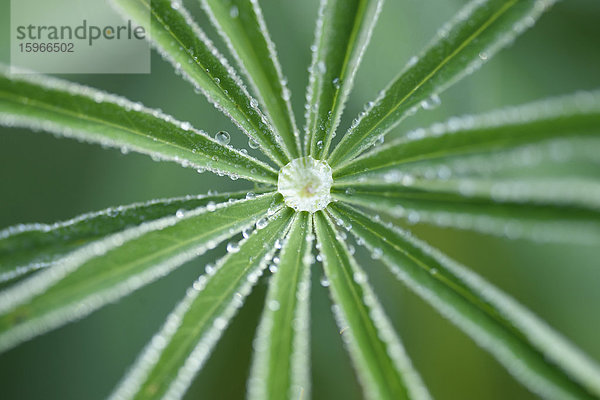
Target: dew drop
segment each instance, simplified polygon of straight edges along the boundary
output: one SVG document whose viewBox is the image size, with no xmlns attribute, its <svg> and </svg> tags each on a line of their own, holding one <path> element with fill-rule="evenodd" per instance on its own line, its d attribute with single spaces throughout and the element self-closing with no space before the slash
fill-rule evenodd
<svg viewBox="0 0 600 400">
<path fill-rule="evenodd" d="M 278 180 L 278 191 L 283 195 L 286 205 L 298 211 L 307 211 L 313 213 L 326 207 L 331 201 L 332 170 L 326 162 L 314 159 L 310 156 L 293 160 L 280 170 Z"/>
<path fill-rule="evenodd" d="M 337 77 L 333 79 L 332 83 L 335 89 L 339 89 L 341 87 L 341 83 L 340 78 Z"/>
<path fill-rule="evenodd" d="M 411 67 L 417 63 L 419 59 L 417 56 L 414 56 L 410 58 L 407 63 L 407 67 Z"/>
<path fill-rule="evenodd" d="M 381 259 L 382 255 L 383 255 L 383 251 L 379 248 L 374 248 L 371 255 L 373 259 L 378 260 L 376 259 Z"/>
<path fill-rule="evenodd" d="M 321 286 L 325 287 L 329 287 L 330 285 L 330 283 L 327 277 L 323 276 L 320 280 L 320 282 Z"/>
<path fill-rule="evenodd" d="M 224 131 L 219 131 L 215 136 L 215 138 L 220 144 L 225 145 L 229 144 L 230 140 L 230 135 L 228 132 Z"/>
<path fill-rule="evenodd" d="M 320 61 L 317 63 L 317 67 L 320 74 L 324 74 L 326 71 L 326 65 L 324 61 Z"/>
<path fill-rule="evenodd" d="M 420 103 L 423 109 L 428 110 L 432 110 L 438 107 L 441 103 L 441 99 L 440 99 L 439 95 L 435 94 L 430 97 L 429 98 L 424 100 Z"/>
<path fill-rule="evenodd" d="M 229 242 L 227 245 L 226 249 L 228 253 L 237 253 L 240 249 L 239 244 L 236 242 Z"/>
<path fill-rule="evenodd" d="M 249 139 L 248 146 L 252 149 L 257 149 L 259 146 L 258 142 L 252 139 Z"/>
<path fill-rule="evenodd" d="M 182 122 L 180 125 L 181 129 L 185 131 L 187 131 L 191 129 L 191 124 L 188 122 Z"/>
<path fill-rule="evenodd" d="M 209 275 L 211 275 L 215 272 L 215 268 L 213 264 L 206 264 L 205 269 L 205 273 Z"/>
<path fill-rule="evenodd" d="M 348 244 L 348 250 L 351 255 L 354 255 L 356 250 L 354 246 L 350 244 L 349 246 Z"/>
<path fill-rule="evenodd" d="M 260 218 L 256 223 L 256 227 L 258 230 L 262 229 L 266 227 L 268 223 L 268 219 L 266 218 Z"/>
<path fill-rule="evenodd" d="M 234 5 L 230 8 L 229 13 L 231 18 L 237 18 L 239 15 L 239 10 L 237 6 L 235 5 Z"/>
<path fill-rule="evenodd" d="M 271 300 L 268 302 L 268 306 L 269 310 L 273 311 L 277 311 L 280 307 L 280 305 L 278 301 L 276 300 Z"/>
<path fill-rule="evenodd" d="M 218 317 L 220 318 L 216 318 L 214 322 L 214 326 L 219 330 L 224 330 L 227 325 L 227 320 L 224 318 Z"/>
<path fill-rule="evenodd" d="M 358 272 L 358 271 L 353 274 L 353 278 L 356 283 L 364 283 L 367 281 L 367 277 L 366 276 L 363 272 Z"/>
</svg>

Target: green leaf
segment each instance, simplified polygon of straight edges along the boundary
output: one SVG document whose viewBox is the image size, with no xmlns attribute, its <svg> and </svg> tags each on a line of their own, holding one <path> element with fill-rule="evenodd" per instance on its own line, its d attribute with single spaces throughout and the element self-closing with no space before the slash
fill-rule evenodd
<svg viewBox="0 0 600 400">
<path fill-rule="evenodd" d="M 271 167 L 242 152 L 221 144 L 206 134 L 191 127 L 190 123 L 177 121 L 157 110 L 148 109 L 137 103 L 90 88 L 46 77 L 36 77 L 10 76 L 5 68 L 0 68 L 0 125 L 9 126 L 27 127 L 106 146 L 121 148 L 123 152 L 134 151 L 150 155 L 155 159 L 175 161 L 184 166 L 201 170 L 206 169 L 214 172 L 259 182 L 276 183 L 276 173 Z"/>
<path fill-rule="evenodd" d="M 310 398 L 309 347 L 309 307 L 310 285 L 310 266 L 315 261 L 311 253 L 313 238 L 311 231 L 311 217 L 307 212 L 298 213 L 282 248 L 279 263 L 271 265 L 270 270 L 276 268 L 270 282 L 264 310 L 254 343 L 253 362 L 248 383 L 248 398 L 259 400 L 290 398 L 288 399 Z"/>
<path fill-rule="evenodd" d="M 347 345 L 366 397 L 370 399 L 430 399 L 429 395 L 418 374 L 414 369 L 402 345 L 368 283 L 366 275 L 357 264 L 349 252 L 344 240 L 336 231 L 332 223 L 322 212 L 318 212 L 314 218 L 316 231 L 324 269 L 330 285 L 330 289 L 334 304 L 334 312 L 342 338 Z"/>
<path fill-rule="evenodd" d="M 369 41 L 384 0 L 322 0 L 316 29 L 312 63 L 307 91 L 306 126 L 306 152 L 318 160 L 327 156 L 332 138 L 335 134 L 345 103 L 353 85 L 353 80 Z"/>
<path fill-rule="evenodd" d="M 412 224 L 423 222 L 439 226 L 470 230 L 514 239 L 523 238 L 543 242 L 557 242 L 596 246 L 600 241 L 600 187 L 597 182 L 550 181 L 546 183 L 534 181 L 485 182 L 489 185 L 487 193 L 479 188 L 479 193 L 464 194 L 465 187 L 471 190 L 478 187 L 479 181 L 466 179 L 457 183 L 453 190 L 432 190 L 431 186 L 403 187 L 399 185 L 393 186 L 369 187 L 351 186 L 344 188 L 336 188 L 332 198 L 351 204 L 359 205 L 384 214 L 403 219 Z"/>
<path fill-rule="evenodd" d="M 285 165 L 290 159 L 281 138 L 272 128 L 267 118 L 259 109 L 257 100 L 251 97 L 238 75 L 225 58 L 218 51 L 200 28 L 194 22 L 179 0 L 111 0 L 127 15 L 150 32 L 150 40 L 164 58 L 168 60 L 184 78 L 191 82 L 195 89 L 202 92 L 217 108 L 230 118 L 249 138 L 260 146 L 263 152 L 279 165 Z"/>
<path fill-rule="evenodd" d="M 245 240 L 240 243 L 236 251 L 231 251 L 219 261 L 209 274 L 201 276 L 188 291 L 185 297 L 168 317 L 164 325 L 146 347 L 126 376 L 112 395 L 110 399 L 178 399 L 182 397 L 196 374 L 208 357 L 212 349 L 258 279 L 276 250 L 272 243 L 284 236 L 293 214 L 292 209 L 286 208 L 274 216 L 267 226 L 254 232 Z"/>
<path fill-rule="evenodd" d="M 201 0 L 203 7 L 231 51 L 242 71 L 246 75 L 272 123 L 274 128 L 281 136 L 292 158 L 298 158 L 301 152 L 299 134 L 291 106 L 290 99 L 291 95 L 281 69 L 276 53 L 275 46 L 270 37 L 258 2 L 249 0 Z"/>
<path fill-rule="evenodd" d="M 175 268 L 214 247 L 222 241 L 249 227 L 267 213 L 267 209 L 273 209 L 281 204 L 280 196 L 276 194 L 264 194 L 253 199 L 222 203 L 213 207 L 202 207 L 146 223 L 91 243 L 69 254 L 56 263 L 54 267 L 44 270 L 0 293 L 0 351 L 5 350 L 33 337 L 88 314 L 106 304 L 126 295 L 163 276 Z"/>
<path fill-rule="evenodd" d="M 489 113 L 484 115 L 453 118 L 443 124 L 439 123 L 427 129 L 418 129 L 388 144 L 381 146 L 335 170 L 334 175 L 338 182 L 356 180 L 358 175 L 379 169 L 409 166 L 415 164 L 426 166 L 433 161 L 443 162 L 448 157 L 460 158 L 473 153 L 487 153 L 551 139 L 589 137 L 600 138 L 600 92 L 596 91 L 542 101 Z M 553 147 L 553 155 L 555 159 L 573 158 L 568 144 L 559 144 Z M 487 158 L 479 166 L 480 170 L 485 168 Z M 600 150 L 600 145 L 597 143 L 596 155 Z M 512 159 L 507 157 L 506 163 Z"/>
<path fill-rule="evenodd" d="M 427 49 L 418 57 L 411 59 L 399 76 L 379 96 L 355 122 L 329 157 L 331 167 L 337 167 L 346 163 L 368 148 L 405 118 L 417 111 L 418 107 L 431 108 L 439 102 L 438 94 L 463 77 L 472 72 L 501 49 L 513 42 L 516 37 L 535 23 L 538 17 L 556 1 L 554 0 L 472 0 L 446 25 L 442 28 Z"/>
<path fill-rule="evenodd" d="M 412 193 L 422 193 L 425 199 L 430 193 L 432 198 L 447 196 L 448 200 L 474 199 L 487 201 L 491 203 L 495 202 L 499 204 L 511 202 L 524 205 L 545 205 L 568 206 L 593 211 L 600 211 L 600 182 L 587 179 L 578 179 L 574 178 L 564 179 L 546 179 L 542 178 L 530 179 L 484 179 L 466 177 L 459 179 L 418 179 L 414 178 L 406 179 L 407 175 L 391 175 L 398 180 L 391 180 L 389 174 L 382 177 L 372 177 L 353 186 L 357 188 L 364 188 L 373 192 Z"/>
<path fill-rule="evenodd" d="M 103 237 L 116 232 L 170 215 L 204 206 L 224 202 L 232 199 L 237 200 L 247 196 L 247 192 L 240 192 L 211 195 L 188 196 L 177 198 L 156 200 L 111 208 L 96 212 L 84 214 L 67 221 L 50 224 L 39 224 L 19 225 L 8 228 L 0 232 L 0 282 L 11 280 L 33 271 L 48 267 L 65 254 Z"/>
<path fill-rule="evenodd" d="M 399 228 L 379 223 L 372 217 L 338 203 L 330 207 L 333 213 L 343 224 L 352 223 L 351 233 L 371 250 L 374 258 L 380 258 L 398 278 L 467 334 L 478 344 L 493 355 L 514 377 L 534 392 L 545 398 L 556 399 L 591 399 L 600 396 L 600 368 L 580 351 L 517 302 L 475 274 Z"/>
</svg>

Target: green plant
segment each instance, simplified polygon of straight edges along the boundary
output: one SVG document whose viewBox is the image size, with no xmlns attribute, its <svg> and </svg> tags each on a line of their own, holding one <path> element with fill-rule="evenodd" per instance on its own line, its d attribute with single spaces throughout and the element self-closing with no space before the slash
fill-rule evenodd
<svg viewBox="0 0 600 400">
<path fill-rule="evenodd" d="M 198 278 L 114 392 L 114 398 L 180 398 L 248 293 L 266 268 L 273 274 L 258 334 L 248 390 L 250 398 L 308 398 L 308 295 L 311 264 L 322 262 L 342 335 L 367 398 L 429 398 L 426 391 L 353 255 L 352 237 L 407 285 L 486 349 L 531 391 L 548 398 L 595 398 L 600 396 L 600 372 L 595 364 L 523 307 L 473 273 L 410 235 L 400 221 L 425 221 L 498 235 L 548 241 L 597 244 L 600 236 L 598 213 L 600 188 L 592 176 L 547 174 L 518 156 L 532 149 L 544 149 L 541 165 L 567 156 L 585 166 L 597 160 L 600 92 L 578 94 L 478 116 L 466 116 L 410 132 L 384 145 L 383 136 L 420 108 L 435 107 L 441 91 L 482 64 L 532 24 L 553 1 L 515 0 L 472 1 L 464 8 L 355 121 L 337 145 L 333 145 L 341 113 L 382 1 L 323 0 L 319 15 L 307 98 L 305 140 L 303 144 L 290 109 L 289 95 L 257 2 L 246 0 L 203 0 L 203 5 L 225 39 L 258 99 L 252 98 L 236 73 L 194 24 L 179 2 L 158 0 L 114 0 L 134 20 L 150 9 L 153 44 L 189 81 L 231 119 L 270 160 L 268 164 L 228 145 L 229 135 L 223 131 L 213 138 L 163 113 L 96 90 L 44 77 L 26 78 L 11 76 L 3 70 L 0 79 L 0 124 L 26 126 L 171 161 L 258 183 L 253 192 L 187 197 L 127 206 L 88 214 L 60 224 L 11 227 L 0 234 L 0 278 L 10 285 L 0 293 L 0 351 L 82 316 L 145 285 L 226 240 L 228 253 Z M 312 256 L 313 239 L 320 254 Z"/>
</svg>

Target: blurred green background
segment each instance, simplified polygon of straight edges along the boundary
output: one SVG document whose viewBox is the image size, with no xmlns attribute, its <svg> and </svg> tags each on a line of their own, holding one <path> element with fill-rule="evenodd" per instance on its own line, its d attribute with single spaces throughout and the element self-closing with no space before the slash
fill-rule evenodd
<svg viewBox="0 0 600 400">
<path fill-rule="evenodd" d="M 50 222 L 69 218 L 87 211 L 154 198 L 248 188 L 250 184 L 186 170 L 172 164 L 154 162 L 148 157 L 109 150 L 26 130 L 0 128 L 0 228 L 23 222 Z M 146 288 L 83 319 L 0 355 L 0 399 L 33 399 L 89 400 L 105 398 L 205 264 L 224 252 L 220 247 Z M 558 3 L 537 25 L 480 70 L 442 95 L 442 106 L 431 112 L 421 112 L 398 128 L 399 132 L 456 114 L 476 112 L 600 86 L 600 3 L 596 0 L 568 0 Z M 596 360 L 600 360 L 600 248 L 550 245 L 504 239 L 421 225 L 415 227 L 416 233 L 488 279 L 537 313 Z M 439 399 L 525 399 L 534 398 L 473 342 L 399 283 L 382 266 L 359 254 L 383 303 L 432 395 Z M 430 40 L 437 28 L 466 2 L 457 0 L 387 0 L 361 69 L 341 129 L 345 128 L 366 103 L 395 76 L 402 66 Z M 212 134 L 224 129 L 232 133 L 234 145 L 247 147 L 243 135 L 177 76 L 161 58 L 153 54 L 151 75 L 71 75 L 65 78 L 98 87 L 162 109 Z M 264 277 L 235 319 L 185 398 L 240 399 L 244 396 L 253 338 L 268 280 Z M 320 399 L 358 399 L 362 396 L 332 317 L 327 291 L 318 284 L 322 269 L 315 265 L 312 308 L 312 354 L 313 398 Z M 292 98 L 300 126 L 317 0 L 260 0 L 293 94 Z M 8 62 L 8 0 L 0 0 L 1 61 Z M 194 0 L 185 2 L 203 28 L 224 49 Z"/>
</svg>

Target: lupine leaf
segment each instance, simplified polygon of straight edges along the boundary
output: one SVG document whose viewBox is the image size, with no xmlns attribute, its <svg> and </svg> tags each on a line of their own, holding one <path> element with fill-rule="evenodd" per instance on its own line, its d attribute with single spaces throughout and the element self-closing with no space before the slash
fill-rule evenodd
<svg viewBox="0 0 600 400">
<path fill-rule="evenodd" d="M 300 143 L 299 134 L 291 107 L 289 90 L 276 54 L 275 46 L 270 37 L 258 2 L 249 0 L 202 0 L 202 4 L 214 24 L 218 29 L 221 36 L 235 57 L 238 64 L 251 83 L 253 88 L 271 121 L 275 130 L 280 134 L 292 158 L 300 157 Z"/>
<path fill-rule="evenodd" d="M 248 384 L 248 398 L 259 400 L 288 398 L 292 399 L 310 398 L 309 357 L 309 307 L 310 285 L 310 267 L 314 260 L 311 254 L 312 245 L 311 222 L 312 217 L 306 211 L 298 214 L 283 245 L 279 264 L 272 264 L 271 268 L 277 268 L 270 282 L 265 306 L 255 341 L 252 367 Z"/>
<path fill-rule="evenodd" d="M 436 124 L 427 129 L 418 129 L 388 144 L 381 146 L 334 171 L 334 177 L 347 182 L 355 175 L 383 168 L 404 167 L 411 164 L 427 165 L 430 160 L 443 162 L 446 157 L 458 157 L 475 153 L 487 153 L 556 138 L 591 137 L 600 138 L 600 92 L 588 92 L 501 110 L 478 116 L 468 116 L 460 118 L 453 118 L 442 124 Z M 556 145 L 554 157 L 560 159 L 569 157 L 569 145 L 562 145 L 563 149 Z M 600 153 L 600 146 L 596 151 Z"/>
<path fill-rule="evenodd" d="M 188 196 L 168 199 L 163 199 L 110 208 L 101 211 L 84 214 L 67 221 L 59 222 L 52 224 L 37 224 L 19 225 L 8 228 L 0 232 L 0 283 L 17 278 L 32 271 L 48 267 L 55 261 L 65 254 L 96 240 L 113 233 L 170 215 L 204 206 L 247 197 L 247 191 L 240 192 L 211 195 Z"/>
<path fill-rule="evenodd" d="M 556 399 L 592 399 L 600 396 L 600 369 L 597 365 L 528 310 L 474 273 L 443 255 L 399 228 L 382 224 L 371 217 L 346 206 L 336 204 L 331 207 L 336 218 L 341 218 L 343 224 L 352 223 L 351 232 L 371 250 L 374 258 L 380 258 L 398 278 L 473 339 L 477 343 L 494 356 L 518 380 L 534 392 L 545 398 Z"/>
<path fill-rule="evenodd" d="M 450 201 L 453 195 L 467 199 L 481 199 L 485 201 L 501 203 L 511 202 L 522 204 L 568 206 L 593 211 L 600 211 L 600 182 L 596 180 L 571 178 L 567 179 L 548 179 L 544 178 L 528 179 L 514 179 L 472 178 L 466 177 L 459 179 L 417 179 L 400 174 L 375 176 L 354 185 L 353 188 L 364 189 L 374 192 L 420 193 L 424 199 L 430 193 L 434 199 L 439 195 L 447 194 Z"/>
<path fill-rule="evenodd" d="M 190 123 L 177 121 L 157 110 L 148 109 L 137 103 L 90 88 L 45 77 L 35 77 L 9 76 L 6 69 L 0 67 L 0 125 L 33 128 L 76 139 L 151 155 L 153 158 L 178 162 L 184 166 L 216 172 L 259 182 L 274 183 L 276 179 L 275 171 L 267 165 L 231 147 L 223 145 L 206 134 L 191 127 Z"/>
<path fill-rule="evenodd" d="M 252 199 L 219 204 L 214 208 L 202 207 L 146 223 L 91 243 L 67 255 L 52 267 L 0 292 L 0 352 L 33 337 L 90 313 L 104 305 L 121 297 L 164 275 L 173 269 L 214 247 L 219 243 L 251 225 L 266 214 L 268 209 L 280 205 L 280 197 L 276 194 L 265 194 Z"/>
<path fill-rule="evenodd" d="M 477 68 L 502 48 L 511 43 L 520 34 L 536 22 L 537 18 L 556 0 L 472 0 L 445 26 L 441 29 L 427 49 L 418 57 L 412 58 L 399 76 L 379 96 L 355 122 L 329 157 L 329 161 L 332 167 L 337 167 L 347 162 L 368 148 L 405 118 L 415 112 L 420 105 L 427 109 L 439 101 L 439 93 Z"/>
<path fill-rule="evenodd" d="M 376 22 L 383 0 L 322 0 L 321 3 L 313 47 L 313 56 L 307 92 L 306 121 L 306 153 L 317 159 L 326 158 L 332 138 L 337 128 L 347 98 L 353 85 L 354 78 Z"/>
<path fill-rule="evenodd" d="M 460 187 L 467 188 L 476 186 L 478 181 L 464 180 L 455 190 L 445 191 L 434 191 L 417 187 L 386 186 L 378 187 L 354 187 L 340 188 L 333 194 L 333 198 L 349 203 L 365 207 L 377 212 L 403 219 L 412 224 L 423 222 L 445 227 L 450 227 L 475 231 L 514 239 L 523 238 L 543 242 L 553 242 L 572 243 L 582 245 L 595 245 L 600 242 L 600 205 L 597 200 L 600 195 L 600 188 L 597 183 L 590 184 L 571 182 L 550 182 L 546 184 L 525 181 L 495 182 L 491 194 L 466 196 L 459 191 Z M 534 195 L 540 195 L 536 201 L 526 200 L 526 192 L 532 190 Z M 585 201 L 596 202 L 596 208 L 583 204 Z M 504 194 L 510 198 L 500 199 L 499 194 Z"/>
<path fill-rule="evenodd" d="M 218 109 L 231 118 L 236 125 L 253 141 L 259 145 L 264 153 L 279 165 L 285 165 L 290 159 L 281 138 L 272 128 L 267 118 L 258 107 L 258 101 L 252 98 L 237 74 L 192 19 L 179 0 L 111 0 L 126 14 L 150 32 L 152 43 L 157 49 L 175 68 L 213 103 Z M 145 26 L 148 22 L 147 14 L 150 13 L 150 26 Z"/>
<path fill-rule="evenodd" d="M 429 399 L 429 395 L 416 371 L 412 367 L 410 360 L 368 283 L 366 275 L 357 264 L 340 236 L 336 232 L 331 222 L 321 211 L 314 216 L 316 232 L 324 269 L 329 283 L 334 306 L 334 311 L 342 338 L 347 345 L 366 397 L 379 400 L 386 399 Z"/>
<path fill-rule="evenodd" d="M 210 274 L 201 276 L 188 291 L 185 297 L 168 317 L 164 325 L 146 347 L 126 376 L 111 396 L 111 400 L 141 399 L 178 399 L 182 397 L 194 377 L 208 357 L 213 347 L 263 271 L 276 249 L 272 243 L 284 236 L 293 214 L 292 210 L 287 208 L 273 216 L 271 221 L 264 227 L 255 231 L 237 247 L 218 262 Z"/>
</svg>

